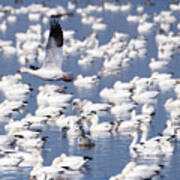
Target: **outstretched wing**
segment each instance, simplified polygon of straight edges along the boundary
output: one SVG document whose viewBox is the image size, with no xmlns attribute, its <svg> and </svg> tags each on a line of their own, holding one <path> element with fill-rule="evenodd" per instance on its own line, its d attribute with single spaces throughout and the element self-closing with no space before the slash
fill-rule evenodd
<svg viewBox="0 0 180 180">
<path fill-rule="evenodd" d="M 60 68 L 61 70 L 63 59 L 62 53 L 63 39 L 63 32 L 61 27 L 58 21 L 53 19 L 53 20 L 50 21 L 50 31 L 48 41 L 46 48 L 46 55 L 45 60 L 43 64 L 43 68 Z"/>
<path fill-rule="evenodd" d="M 54 39 L 55 42 L 57 47 L 62 47 L 63 45 L 63 32 L 61 27 L 58 21 L 54 19 L 50 21 L 50 26 L 51 24 L 49 37 Z M 47 44 L 47 48 L 48 46 L 50 44 Z"/>
</svg>

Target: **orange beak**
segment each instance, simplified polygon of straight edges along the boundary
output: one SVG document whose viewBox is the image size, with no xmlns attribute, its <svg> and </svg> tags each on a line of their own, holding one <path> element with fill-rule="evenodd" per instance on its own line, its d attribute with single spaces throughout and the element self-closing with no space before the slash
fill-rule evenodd
<svg viewBox="0 0 180 180">
<path fill-rule="evenodd" d="M 74 79 L 70 76 L 68 76 L 64 75 L 63 78 L 63 80 L 67 82 L 70 82 Z"/>
</svg>

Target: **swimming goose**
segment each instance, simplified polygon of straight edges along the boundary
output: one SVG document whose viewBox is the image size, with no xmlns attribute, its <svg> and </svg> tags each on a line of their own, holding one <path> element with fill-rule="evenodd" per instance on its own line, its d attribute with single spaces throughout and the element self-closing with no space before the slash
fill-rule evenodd
<svg viewBox="0 0 180 180">
<path fill-rule="evenodd" d="M 33 149 L 33 151 L 32 152 L 18 151 L 14 153 L 12 153 L 8 156 L 15 158 L 23 159 L 23 162 L 18 166 L 23 167 L 37 166 L 35 165 L 41 162 L 43 162 L 43 157 L 41 155 L 41 151 L 37 150 L 38 149 Z"/>
<path fill-rule="evenodd" d="M 99 82 L 99 77 L 95 75 L 89 76 L 85 76 L 83 77 L 80 73 L 76 78 L 75 82 L 74 80 L 74 85 L 78 87 L 90 88 L 93 87 L 93 86 L 98 84 Z"/>
<path fill-rule="evenodd" d="M 147 165 L 143 164 L 141 165 L 136 165 L 133 170 L 128 173 L 126 177 L 126 179 L 130 180 L 134 180 L 151 179 L 156 176 L 159 175 L 160 171 L 164 166 L 162 165 L 155 165 L 157 164 Z"/>
<path fill-rule="evenodd" d="M 90 128 L 91 133 L 96 132 L 111 132 L 113 130 L 114 122 L 105 122 L 97 123 L 99 122 L 99 118 L 97 114 L 95 113 L 97 112 L 92 112 L 89 116 L 88 118 L 87 116 L 87 120 L 92 123 L 91 127 Z"/>
<path fill-rule="evenodd" d="M 92 158 L 87 156 L 67 156 L 67 155 L 63 153 L 64 154 L 62 154 L 58 157 L 54 159 L 52 163 L 52 167 L 56 167 L 58 168 L 62 167 L 63 168 L 67 168 L 67 166 L 69 170 L 76 171 L 80 170 L 89 160 L 92 160 Z"/>
<path fill-rule="evenodd" d="M 141 142 L 137 144 L 138 138 L 138 132 L 136 131 L 129 134 L 131 136 L 133 136 L 133 140 L 129 147 L 131 156 L 134 157 L 140 156 L 141 157 L 148 157 L 148 156 L 152 157 L 163 156 L 164 154 L 163 150 L 162 149 L 160 142 L 158 141 L 161 141 L 155 138 L 157 137 L 146 140 L 147 134 L 148 133 L 142 135 L 142 137 L 140 141 Z"/>
<path fill-rule="evenodd" d="M 163 136 L 161 135 L 150 138 L 152 139 L 145 140 L 147 139 L 148 131 L 148 126 L 142 123 L 139 129 L 143 131 L 142 136 L 140 141 L 140 145 L 142 145 L 143 149 L 143 154 L 150 156 L 153 155 L 167 155 L 173 153 L 175 148 L 176 136 L 174 135 L 169 135 Z M 157 151 L 156 153 L 156 150 L 160 150 L 159 152 Z M 149 152 L 147 151 L 150 150 Z M 151 152 L 152 151 L 154 152 Z"/>
<path fill-rule="evenodd" d="M 0 167 L 2 168 L 3 166 L 3 168 L 6 167 L 6 168 L 9 167 L 7 168 L 14 167 L 19 167 L 19 165 L 23 162 L 23 158 L 14 157 L 6 156 L 0 159 L 1 161 Z"/>
<path fill-rule="evenodd" d="M 51 179 L 55 180 L 63 178 L 62 177 L 63 172 L 64 174 L 64 170 L 61 168 L 55 168 L 51 166 L 43 166 L 42 162 L 40 162 L 35 165 L 30 173 L 31 178 L 29 179 L 32 180 L 40 180 Z"/>
<path fill-rule="evenodd" d="M 145 103 L 142 107 L 141 111 L 143 115 L 144 114 L 152 116 L 155 115 L 155 110 L 154 106 L 153 106 L 149 104 Z"/>
<path fill-rule="evenodd" d="M 128 175 L 131 171 L 134 171 L 132 170 L 136 167 L 136 163 L 133 161 L 131 162 L 129 162 L 124 168 L 121 172 L 121 173 L 115 176 L 110 177 L 110 180 L 126 180 L 126 177 L 124 176 Z"/>
<path fill-rule="evenodd" d="M 132 120 L 118 120 L 114 122 L 118 122 L 117 123 L 116 131 L 119 132 L 124 132 L 133 131 L 137 129 L 140 124 L 140 121 L 135 119 L 130 119 Z"/>
<path fill-rule="evenodd" d="M 106 103 L 93 103 L 93 102 L 86 99 L 81 100 L 77 98 L 75 98 L 74 100 L 73 98 L 72 105 L 72 110 L 75 111 L 80 112 L 84 114 L 89 114 L 93 111 L 97 112 L 98 114 L 102 114 L 102 112 L 106 112 L 110 109 L 111 105 Z"/>
<path fill-rule="evenodd" d="M 63 36 L 63 32 L 61 27 L 57 20 L 51 20 L 50 23 L 50 30 L 48 42 L 46 48 L 46 56 L 43 63 L 41 68 L 37 69 L 30 69 L 23 67 L 17 71 L 20 72 L 25 72 L 36 76 L 43 79 L 48 80 L 53 80 L 53 81 L 57 80 L 72 81 L 72 77 L 68 76 L 68 74 L 62 71 L 63 56 L 62 56 Z"/>
<path fill-rule="evenodd" d="M 15 139 L 12 135 L 6 134 L 8 135 L 0 135 L 1 142 L 0 143 L 0 147 L 7 148 L 15 145 L 16 140 Z"/>
<path fill-rule="evenodd" d="M 84 149 L 94 147 L 95 145 L 94 140 L 93 142 L 93 138 L 92 140 L 90 136 L 85 134 L 84 132 L 82 135 L 78 137 L 78 143 L 79 147 Z"/>
<path fill-rule="evenodd" d="M 135 162 L 132 161 L 127 164 L 121 172 L 120 174 L 111 177 L 110 180 L 135 180 L 150 179 L 159 174 L 161 169 L 165 166 L 161 165 L 157 165 L 155 164 L 149 165 L 141 164 L 139 165 Z"/>
<path fill-rule="evenodd" d="M 25 151 L 30 152 L 34 150 L 34 149 L 41 150 L 43 149 L 44 145 L 47 140 L 47 136 L 41 137 L 43 138 L 38 138 L 26 139 L 22 136 L 15 136 L 17 137 L 16 140 L 16 144 L 22 149 L 27 150 Z"/>
</svg>

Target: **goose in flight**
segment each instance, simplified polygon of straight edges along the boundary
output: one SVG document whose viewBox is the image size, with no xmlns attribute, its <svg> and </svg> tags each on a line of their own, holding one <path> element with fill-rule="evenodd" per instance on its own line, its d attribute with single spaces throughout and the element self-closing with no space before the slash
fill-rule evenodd
<svg viewBox="0 0 180 180">
<path fill-rule="evenodd" d="M 42 79 L 55 81 L 57 80 L 72 81 L 72 77 L 68 75 L 68 73 L 63 72 L 62 69 L 63 57 L 62 53 L 63 39 L 63 32 L 61 27 L 58 21 L 53 19 L 53 20 L 50 21 L 50 31 L 49 35 L 48 40 L 45 51 L 46 51 L 46 55 L 43 63 L 41 67 L 42 68 L 32 68 L 34 67 L 28 68 L 22 67 L 22 68 L 17 71 L 19 72 L 23 72 L 31 74 L 36 76 Z"/>
</svg>

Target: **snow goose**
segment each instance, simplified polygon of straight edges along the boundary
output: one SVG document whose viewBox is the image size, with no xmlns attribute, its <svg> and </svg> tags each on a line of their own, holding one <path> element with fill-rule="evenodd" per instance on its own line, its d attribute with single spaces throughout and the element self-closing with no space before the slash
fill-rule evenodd
<svg viewBox="0 0 180 180">
<path fill-rule="evenodd" d="M 141 18 L 137 15 L 128 15 L 127 18 L 126 18 L 128 22 L 138 23 L 140 19 Z"/>
<path fill-rule="evenodd" d="M 49 107 L 44 107 L 40 108 L 40 107 L 36 110 L 35 115 L 38 117 L 43 118 L 47 118 L 48 121 L 44 121 L 44 123 L 48 123 L 49 121 L 50 120 L 58 117 L 63 114 L 64 108 L 60 107 L 56 107 L 48 106 Z"/>
<path fill-rule="evenodd" d="M 118 122 L 117 123 L 116 131 L 120 133 L 131 131 L 137 130 L 137 129 L 139 126 L 140 125 L 140 121 L 138 121 L 131 119 L 133 120 L 124 120 L 126 121 L 122 120 L 118 120 L 114 122 Z"/>
<path fill-rule="evenodd" d="M 0 143 L 0 147 L 7 148 L 15 145 L 16 140 L 15 139 L 13 136 L 8 134 L 9 135 L 0 135 L 1 142 Z"/>
<path fill-rule="evenodd" d="M 102 23 L 93 23 L 92 28 L 93 30 L 98 31 L 102 31 L 106 30 L 107 26 L 106 24 Z"/>
<path fill-rule="evenodd" d="M 2 46 L 3 53 L 4 55 L 9 57 L 10 56 L 16 54 L 17 51 L 15 47 L 11 46 L 4 46 L 3 48 Z"/>
<path fill-rule="evenodd" d="M 124 176 L 128 175 L 131 171 L 134 171 L 132 170 L 136 167 L 136 163 L 133 161 L 131 162 L 129 162 L 123 169 L 120 174 L 116 175 L 117 176 L 113 176 L 109 179 L 112 180 L 126 180 L 126 177 Z"/>
<path fill-rule="evenodd" d="M 1 120 L 2 122 L 3 118 L 7 117 L 11 118 L 15 117 L 21 113 L 25 112 L 24 111 L 24 108 L 27 103 L 25 105 L 24 102 L 20 101 L 8 100 L 4 100 L 0 105 L 0 117 L 2 118 Z"/>
<path fill-rule="evenodd" d="M 131 114 L 131 119 L 137 121 L 143 122 L 148 124 L 149 123 L 152 121 L 152 115 L 150 114 L 136 114 L 136 110 L 133 110 Z"/>
<path fill-rule="evenodd" d="M 87 56 L 81 55 L 80 59 L 78 61 L 78 65 L 83 66 L 85 66 L 91 64 L 94 60 L 95 59 L 91 56 Z"/>
<path fill-rule="evenodd" d="M 141 19 L 139 24 L 137 28 L 137 31 L 141 34 L 145 34 L 150 32 L 154 29 L 155 25 L 154 23 L 148 22 L 147 22 L 143 19 Z"/>
<path fill-rule="evenodd" d="M 165 136 L 169 136 L 175 134 L 175 127 L 173 126 L 173 122 L 171 120 L 167 120 L 165 124 L 165 128 L 162 133 L 164 137 Z"/>
<path fill-rule="evenodd" d="M 148 156 L 152 157 L 163 156 L 164 154 L 161 147 L 159 140 L 157 140 L 154 138 L 144 142 L 142 142 L 138 144 L 137 145 L 138 137 L 138 132 L 136 131 L 129 134 L 129 135 L 133 137 L 133 140 L 129 147 L 131 156 L 134 157 L 140 156 L 141 157 L 148 157 Z"/>
<path fill-rule="evenodd" d="M 150 61 L 149 66 L 152 71 L 160 70 L 166 68 L 168 64 L 168 62 L 164 60 L 165 61 L 161 60 L 157 61 L 153 58 L 151 58 Z"/>
<path fill-rule="evenodd" d="M 136 88 L 132 97 L 132 99 L 136 102 L 140 104 L 151 103 L 156 103 L 157 101 L 157 99 L 156 98 L 159 93 L 159 91 L 153 90 L 155 91 L 151 90 L 148 91 L 146 90 L 141 87 L 139 88 L 140 87 Z"/>
<path fill-rule="evenodd" d="M 132 92 L 131 92 L 128 90 L 117 90 L 110 88 L 110 89 L 105 87 L 105 88 L 102 89 L 99 94 L 101 98 L 102 98 L 106 101 L 113 103 L 117 104 L 116 105 L 121 103 L 123 102 L 127 102 L 131 101 Z"/>
<path fill-rule="evenodd" d="M 151 116 L 155 115 L 155 110 L 154 106 L 151 105 L 146 103 L 146 104 L 143 105 L 141 110 L 142 112 L 142 114 L 146 114 Z"/>
<path fill-rule="evenodd" d="M 102 112 L 106 112 L 110 109 L 111 105 L 110 104 L 102 103 L 94 103 L 90 101 L 83 101 L 83 105 L 84 104 L 82 108 L 83 113 L 88 114 L 92 112 L 93 111 L 99 114 L 102 114 Z"/>
<path fill-rule="evenodd" d="M 23 162 L 23 158 L 13 157 L 9 156 L 5 156 L 5 157 L 0 158 L 1 162 L 0 167 L 2 168 L 3 167 L 8 168 L 15 167 L 19 167 L 19 165 Z"/>
<path fill-rule="evenodd" d="M 142 13 L 144 11 L 144 7 L 142 5 L 138 5 L 136 9 L 136 10 L 138 13 Z"/>
<path fill-rule="evenodd" d="M 32 180 L 38 180 L 51 179 L 58 180 L 56 179 L 61 179 L 63 174 L 64 174 L 64 170 L 61 168 L 55 168 L 51 166 L 43 166 L 42 162 L 40 162 L 35 165 L 30 173 L 31 178 L 29 179 Z"/>
<path fill-rule="evenodd" d="M 164 106 L 166 110 L 170 113 L 172 113 L 174 111 L 179 111 L 180 107 L 180 100 L 178 99 L 169 98 L 165 103 Z"/>
<path fill-rule="evenodd" d="M 63 114 L 59 117 L 58 118 L 56 121 L 56 125 L 61 129 L 63 129 L 65 127 L 69 127 L 70 123 L 71 122 L 75 123 L 79 121 L 80 120 L 80 116 L 70 115 L 72 116 L 66 116 Z"/>
<path fill-rule="evenodd" d="M 74 171 L 78 171 L 82 169 L 84 165 L 88 163 L 89 160 L 92 160 L 92 158 L 87 156 L 67 156 L 67 155 L 63 153 L 64 154 L 62 154 L 58 157 L 54 159 L 52 163 L 52 167 L 54 167 L 59 168 L 57 167 L 68 168 L 70 170 Z"/>
<path fill-rule="evenodd" d="M 24 159 L 23 160 L 22 164 L 21 162 L 19 166 L 22 167 L 27 167 L 34 166 L 39 163 L 44 161 L 43 160 L 43 159 L 41 155 L 41 151 L 37 150 L 38 149 L 33 149 L 33 151 L 31 152 L 18 151 L 14 153 L 12 153 L 8 156 L 13 157 L 20 158 Z"/>
<path fill-rule="evenodd" d="M 162 165 L 155 165 L 157 164 L 149 165 L 142 164 L 140 165 L 135 166 L 133 170 L 126 175 L 126 179 L 131 180 L 136 180 L 147 179 L 151 179 L 156 176 L 159 175 L 160 171 L 164 166 Z"/>
<path fill-rule="evenodd" d="M 3 23 L 0 24 L 0 32 L 1 30 L 4 34 L 5 33 L 7 29 L 7 22 L 5 20 L 1 22 Z"/>
<path fill-rule="evenodd" d="M 82 87 L 89 88 L 93 86 L 98 84 L 99 82 L 99 77 L 95 76 L 97 75 L 83 77 L 81 74 L 77 76 L 74 82 L 74 85 L 78 87 Z"/>
<path fill-rule="evenodd" d="M 13 15 L 11 15 L 7 17 L 7 21 L 10 23 L 15 23 L 17 20 L 17 16 Z"/>
<path fill-rule="evenodd" d="M 133 157 L 137 157 L 138 155 L 136 151 L 137 147 L 138 135 L 137 131 L 133 131 L 135 132 L 128 133 L 130 134 L 128 135 L 133 137 L 133 139 L 129 147 L 131 157 L 132 156 Z"/>
<path fill-rule="evenodd" d="M 41 137 L 43 138 L 38 138 L 26 139 L 22 136 L 16 136 L 16 144 L 21 148 L 29 152 L 34 151 L 32 150 L 36 149 L 40 150 L 43 149 L 44 145 L 47 140 L 47 136 Z"/>
<path fill-rule="evenodd" d="M 69 138 L 75 138 L 79 137 L 82 133 L 82 129 L 78 122 L 70 121 L 69 122 L 67 129 L 66 126 L 63 130 L 65 131 L 64 134 L 66 136 Z"/>
<path fill-rule="evenodd" d="M 72 81 L 72 77 L 68 76 L 68 74 L 62 71 L 63 55 L 62 56 L 63 37 L 63 32 L 59 23 L 55 20 L 51 20 L 50 23 L 51 27 L 50 28 L 50 32 L 48 42 L 46 48 L 46 56 L 43 63 L 42 67 L 39 69 L 33 70 L 35 69 L 30 69 L 23 67 L 17 71 L 20 72 L 24 72 L 29 73 L 43 79 L 48 80 L 60 80 L 62 79 L 66 81 Z"/>
<path fill-rule="evenodd" d="M 37 21 L 38 22 L 40 20 L 41 14 L 37 13 L 29 13 L 28 17 L 29 21 Z"/>
<path fill-rule="evenodd" d="M 10 119 L 8 124 L 6 125 L 5 126 L 5 130 L 9 133 L 11 134 L 11 132 L 19 131 L 29 129 L 31 124 L 32 123 L 21 121 L 15 121 L 14 119 Z"/>
<path fill-rule="evenodd" d="M 107 112 L 110 108 L 112 105 L 104 103 L 93 103 L 93 102 L 86 99 L 82 100 L 81 100 L 77 98 L 75 98 L 72 102 L 72 109 L 73 111 L 77 111 L 86 115 L 87 114 L 91 113 L 93 111 L 101 115 L 102 114 L 104 113 L 102 112 Z"/>
<path fill-rule="evenodd" d="M 166 92 L 174 89 L 177 84 L 179 84 L 179 80 L 178 79 L 174 79 L 173 78 L 169 79 L 165 79 L 159 82 L 159 88 L 162 92 Z"/>
<path fill-rule="evenodd" d="M 180 5 L 179 4 L 171 3 L 173 4 L 169 4 L 169 8 L 173 11 L 179 11 L 180 9 Z"/>
<path fill-rule="evenodd" d="M 130 11 L 132 7 L 132 4 L 130 3 L 125 4 L 121 5 L 119 9 L 121 10 L 119 11 L 125 12 Z"/>
<path fill-rule="evenodd" d="M 89 135 L 83 134 L 82 135 L 78 137 L 78 143 L 79 147 L 84 149 L 94 147 L 95 145 L 94 141 L 93 141 Z"/>
<path fill-rule="evenodd" d="M 148 129 L 147 125 L 143 124 L 142 123 L 139 129 L 143 131 L 142 136 L 140 142 L 141 146 L 142 144 L 145 149 L 149 148 L 148 149 L 154 148 L 152 150 L 156 148 L 157 150 L 157 148 L 161 149 L 162 152 L 161 155 L 168 155 L 173 153 L 175 148 L 176 136 L 174 134 L 169 136 L 170 135 L 165 136 L 161 136 L 163 135 L 152 137 L 151 139 L 147 140 L 146 141 L 148 133 Z M 155 155 L 155 154 L 151 152 L 152 153 L 148 152 L 150 153 L 146 155 Z M 156 154 L 159 155 L 161 154 Z"/>
<path fill-rule="evenodd" d="M 135 180 L 150 179 L 157 175 L 159 175 L 160 171 L 164 166 L 165 165 L 155 165 L 157 164 L 148 165 L 142 164 L 138 165 L 137 163 L 132 161 L 127 164 L 120 174 L 117 175 L 110 178 L 110 180 Z"/>
<path fill-rule="evenodd" d="M 112 3 L 106 2 L 105 3 L 104 1 L 103 6 L 106 11 L 115 12 L 119 11 L 120 7 Z M 125 6 L 126 6 L 126 5 L 125 4 Z"/>
<path fill-rule="evenodd" d="M 76 98 L 72 100 L 72 109 L 73 111 L 77 111 L 81 112 L 82 110 L 83 105 L 82 101 L 78 98 Z"/>
<path fill-rule="evenodd" d="M 116 81 L 113 86 L 115 90 L 118 90 L 116 91 L 121 90 L 127 90 L 132 91 L 134 89 L 134 85 L 133 84 L 128 82 Z"/>
<path fill-rule="evenodd" d="M 90 130 L 93 134 L 93 132 L 111 132 L 113 128 L 114 123 L 112 122 L 105 122 L 97 123 L 99 122 L 99 118 L 97 114 L 95 113 L 97 112 L 92 112 L 89 116 L 88 114 L 87 120 L 92 123 L 91 128 L 90 126 Z"/>
<path fill-rule="evenodd" d="M 27 123 L 28 124 L 29 123 L 30 124 L 30 128 L 34 128 L 37 129 L 41 127 L 46 124 L 47 124 L 48 118 L 49 117 L 42 117 L 44 116 L 39 117 L 41 116 L 36 116 L 29 113 L 24 117 L 26 118 L 21 119 L 21 123 Z"/>
<path fill-rule="evenodd" d="M 122 103 L 115 105 L 114 104 L 112 108 L 111 106 L 111 111 L 110 111 L 112 115 L 116 117 L 116 118 L 127 119 L 130 117 L 130 112 L 132 112 L 132 110 L 136 108 L 136 104 L 132 102 L 126 102 L 128 103 L 124 102 L 124 104 L 122 101 Z"/>
<path fill-rule="evenodd" d="M 44 85 L 46 86 L 40 86 L 38 89 L 39 93 L 37 97 L 37 103 L 39 107 L 40 108 L 49 107 L 53 107 L 60 108 L 67 107 L 69 103 L 73 96 L 72 94 L 67 94 L 63 93 L 63 88 L 56 86 L 48 85 Z"/>
<path fill-rule="evenodd" d="M 17 137 L 22 136 L 23 138 L 28 140 L 29 139 L 36 138 L 40 133 L 40 131 L 25 130 L 19 130 L 16 129 L 12 130 L 8 133 L 14 136 L 15 137 Z"/>
</svg>

